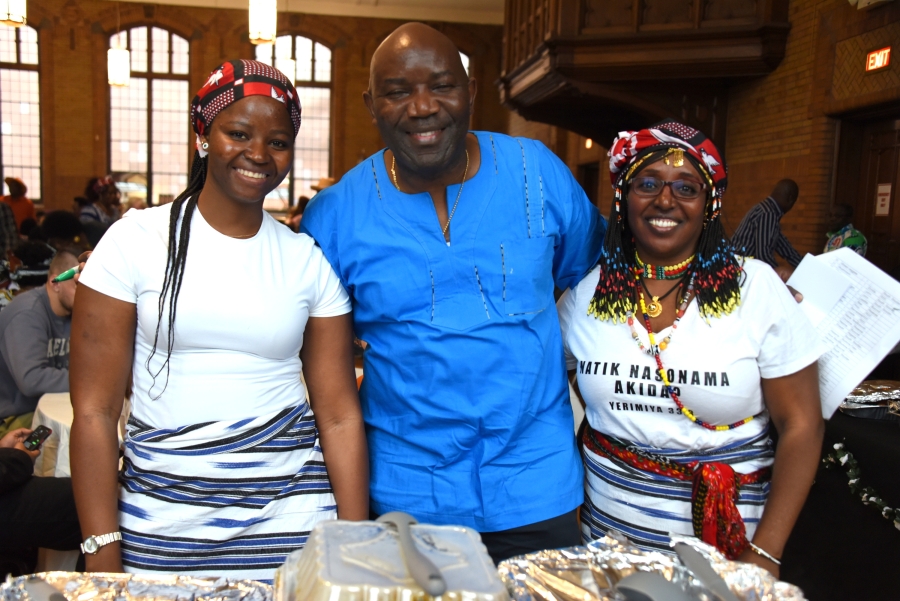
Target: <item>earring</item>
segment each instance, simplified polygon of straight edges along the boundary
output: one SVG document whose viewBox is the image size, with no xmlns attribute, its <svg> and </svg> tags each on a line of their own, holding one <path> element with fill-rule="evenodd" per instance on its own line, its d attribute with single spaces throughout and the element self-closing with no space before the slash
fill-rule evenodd
<svg viewBox="0 0 900 601">
<path fill-rule="evenodd" d="M 204 142 L 201 144 L 201 148 L 204 150 L 208 150 L 209 146 L 209 144 L 208 142 Z"/>
</svg>

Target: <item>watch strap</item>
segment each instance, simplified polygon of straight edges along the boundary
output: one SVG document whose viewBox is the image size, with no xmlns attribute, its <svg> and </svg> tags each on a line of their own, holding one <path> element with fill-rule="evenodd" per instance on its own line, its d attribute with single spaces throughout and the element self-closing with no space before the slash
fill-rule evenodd
<svg viewBox="0 0 900 601">
<path fill-rule="evenodd" d="M 122 535 L 120 531 L 119 531 L 96 536 L 90 536 L 80 545 L 83 553 L 88 554 L 95 554 L 104 546 L 113 542 L 122 540 Z"/>
</svg>

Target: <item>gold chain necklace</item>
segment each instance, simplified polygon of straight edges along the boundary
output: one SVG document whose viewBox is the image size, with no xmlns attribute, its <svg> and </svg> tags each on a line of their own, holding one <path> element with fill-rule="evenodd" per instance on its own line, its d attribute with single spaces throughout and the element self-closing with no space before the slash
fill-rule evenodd
<svg viewBox="0 0 900 601">
<path fill-rule="evenodd" d="M 458 205 L 467 175 L 469 164 L 469 154 L 466 148 L 466 163 L 463 176 L 457 196 L 446 223 L 442 228 L 442 233 L 445 237 Z M 395 186 L 398 190 L 402 191 L 398 183 L 396 171 L 396 164 L 395 157 L 392 152 L 391 175 Z"/>
</svg>

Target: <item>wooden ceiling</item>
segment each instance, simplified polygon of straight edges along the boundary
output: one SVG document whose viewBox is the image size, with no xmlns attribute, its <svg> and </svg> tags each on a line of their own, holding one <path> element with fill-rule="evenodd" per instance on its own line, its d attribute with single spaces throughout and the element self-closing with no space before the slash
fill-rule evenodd
<svg viewBox="0 0 900 601">
<path fill-rule="evenodd" d="M 332 15 L 429 21 L 437 21 L 499 25 L 503 23 L 504 0 L 278 0 L 278 10 L 289 12 Z M 230 9 L 247 9 L 249 0 L 154 0 L 155 4 L 162 4 Z M 147 3 L 143 0 L 123 0 L 127 2 Z"/>
</svg>

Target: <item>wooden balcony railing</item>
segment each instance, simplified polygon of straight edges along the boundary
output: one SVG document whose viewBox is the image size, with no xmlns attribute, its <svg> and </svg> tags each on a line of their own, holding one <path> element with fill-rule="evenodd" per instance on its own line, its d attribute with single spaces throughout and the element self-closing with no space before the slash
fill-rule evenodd
<svg viewBox="0 0 900 601">
<path fill-rule="evenodd" d="M 693 39 L 712 41 L 738 33 L 744 34 L 772 28 L 787 32 L 787 0 L 507 0 L 505 9 L 503 74 L 509 74 L 539 53 L 542 45 L 579 42 L 581 46 L 593 44 L 608 45 L 621 42 L 629 45 L 639 41 L 645 44 L 683 42 Z"/>
<path fill-rule="evenodd" d="M 788 31 L 788 0 L 506 0 L 505 12 L 502 72 L 498 82 L 502 102 L 526 118 L 557 125 L 589 137 L 609 138 L 621 129 L 642 126 L 664 117 L 676 117 L 705 131 L 718 141 L 724 140 L 728 84 L 735 79 L 764 75 L 774 70 L 783 58 Z"/>
</svg>

